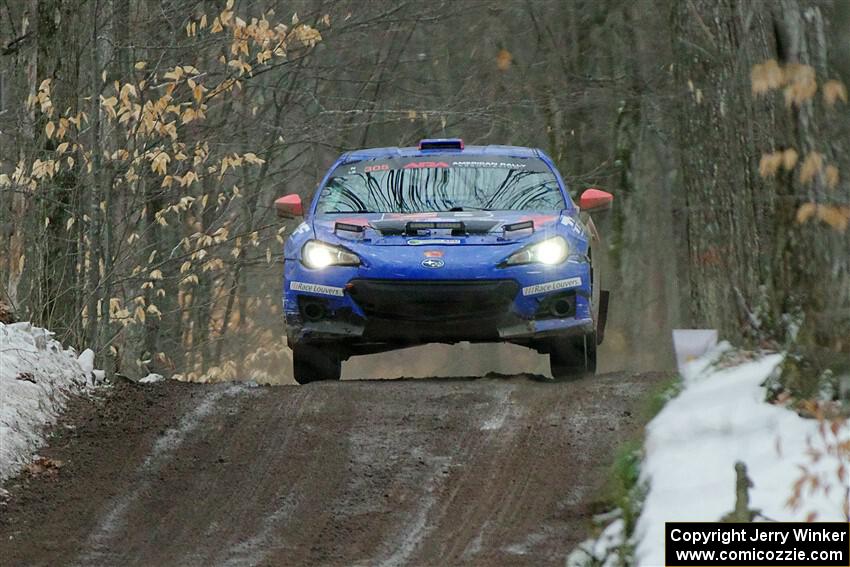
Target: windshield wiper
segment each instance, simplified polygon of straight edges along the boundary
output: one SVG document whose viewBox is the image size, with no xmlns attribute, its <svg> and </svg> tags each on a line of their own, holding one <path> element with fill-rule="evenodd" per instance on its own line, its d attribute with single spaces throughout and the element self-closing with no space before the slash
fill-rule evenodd
<svg viewBox="0 0 850 567">
<path fill-rule="evenodd" d="M 464 205 L 465 206 L 454 206 L 449 209 L 448 212 L 456 212 L 471 211 L 473 210 L 478 211 L 489 211 L 492 209 L 485 207 L 480 207 Z"/>
</svg>

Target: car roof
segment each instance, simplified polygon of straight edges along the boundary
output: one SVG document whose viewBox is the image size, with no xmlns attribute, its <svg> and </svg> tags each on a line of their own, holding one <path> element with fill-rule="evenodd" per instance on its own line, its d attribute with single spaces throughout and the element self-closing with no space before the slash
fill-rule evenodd
<svg viewBox="0 0 850 567">
<path fill-rule="evenodd" d="M 519 146 L 501 145 L 488 145 L 484 146 L 466 146 L 462 149 L 432 149 L 422 150 L 417 147 L 389 147 L 362 149 L 346 152 L 339 158 L 342 163 L 374 159 L 386 159 L 450 154 L 465 155 L 493 155 L 522 158 L 540 157 L 541 152 L 537 149 Z"/>
</svg>

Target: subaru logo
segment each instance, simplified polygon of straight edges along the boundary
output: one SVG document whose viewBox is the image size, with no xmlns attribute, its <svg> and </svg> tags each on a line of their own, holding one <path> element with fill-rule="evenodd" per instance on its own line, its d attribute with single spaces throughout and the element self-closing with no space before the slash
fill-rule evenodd
<svg viewBox="0 0 850 567">
<path fill-rule="evenodd" d="M 427 258 L 421 262 L 421 265 L 426 268 L 430 268 L 434 269 L 441 268 L 446 264 L 442 259 L 436 258 Z"/>
</svg>

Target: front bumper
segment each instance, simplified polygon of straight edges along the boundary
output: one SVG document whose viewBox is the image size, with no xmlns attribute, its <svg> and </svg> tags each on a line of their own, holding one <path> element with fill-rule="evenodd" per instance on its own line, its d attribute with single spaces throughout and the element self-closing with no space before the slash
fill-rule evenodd
<svg viewBox="0 0 850 567">
<path fill-rule="evenodd" d="M 590 301 L 590 267 L 585 259 L 572 259 L 557 267 L 521 266 L 494 270 L 475 278 L 445 277 L 377 277 L 364 267 L 338 267 L 322 270 L 309 270 L 295 260 L 286 262 L 283 300 L 289 344 L 300 342 L 333 342 L 351 345 L 384 344 L 406 346 L 431 342 L 509 342 L 528 343 L 545 337 L 586 334 L 593 331 Z"/>
</svg>

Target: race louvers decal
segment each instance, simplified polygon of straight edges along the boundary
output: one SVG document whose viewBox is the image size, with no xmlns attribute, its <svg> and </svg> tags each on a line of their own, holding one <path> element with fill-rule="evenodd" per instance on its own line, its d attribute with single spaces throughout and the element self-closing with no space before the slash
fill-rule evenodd
<svg viewBox="0 0 850 567">
<path fill-rule="evenodd" d="M 531 286 L 523 288 L 522 291 L 523 296 L 527 296 L 581 286 L 582 282 L 580 277 L 576 277 Z"/>
<path fill-rule="evenodd" d="M 407 241 L 407 244 L 412 246 L 431 245 L 457 245 L 461 243 L 461 239 L 411 239 Z"/>
<path fill-rule="evenodd" d="M 289 285 L 291 291 L 300 291 L 325 295 L 342 297 L 344 294 L 343 288 L 293 281 Z"/>
</svg>

